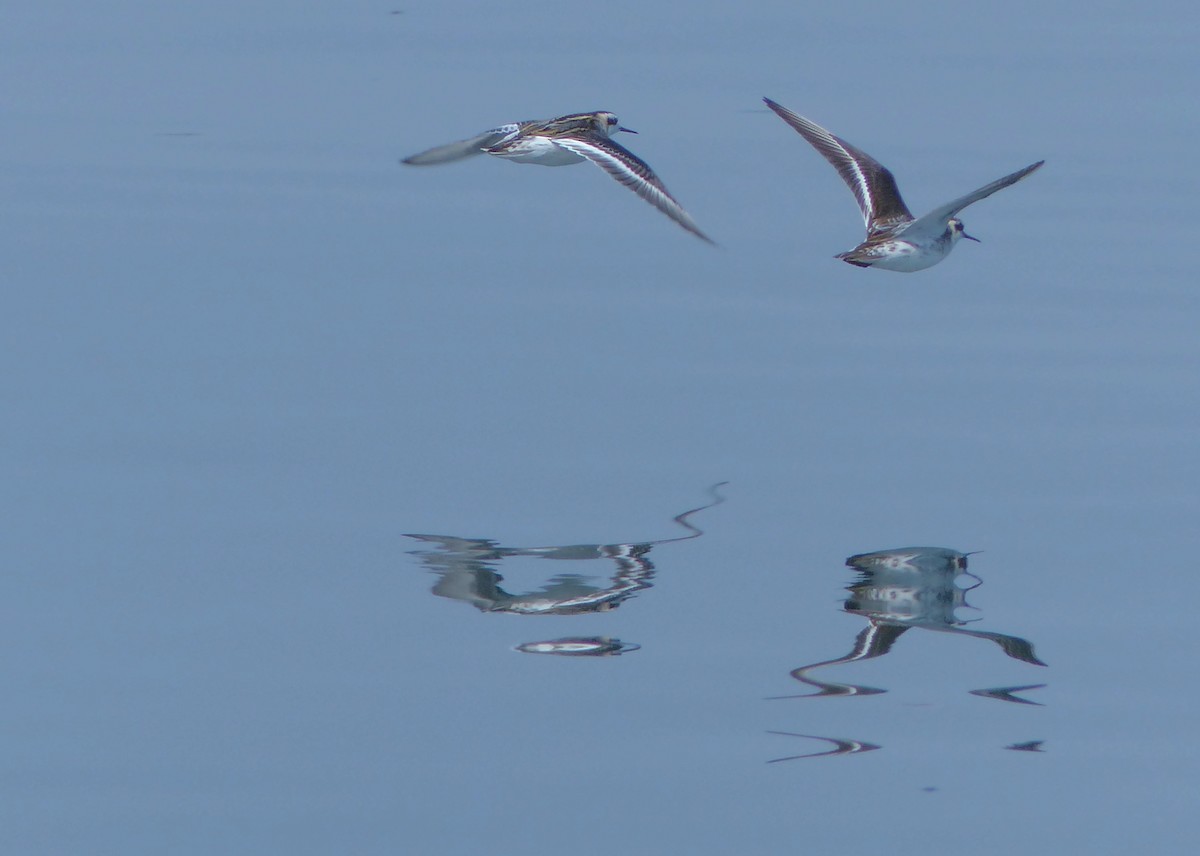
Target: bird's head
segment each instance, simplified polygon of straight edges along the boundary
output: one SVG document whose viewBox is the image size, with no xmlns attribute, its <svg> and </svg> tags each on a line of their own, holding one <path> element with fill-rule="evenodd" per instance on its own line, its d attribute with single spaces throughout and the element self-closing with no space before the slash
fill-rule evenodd
<svg viewBox="0 0 1200 856">
<path fill-rule="evenodd" d="M 956 242 L 961 238 L 965 238 L 973 241 L 980 242 L 980 240 L 965 233 L 964 226 L 961 220 L 957 218 L 951 218 L 948 222 L 948 227 L 951 241 Z"/>
<path fill-rule="evenodd" d="M 636 131 L 620 126 L 619 121 L 616 115 L 610 112 L 600 112 L 596 114 L 596 122 L 602 132 L 610 136 L 620 131 L 631 133 L 637 133 Z"/>
</svg>

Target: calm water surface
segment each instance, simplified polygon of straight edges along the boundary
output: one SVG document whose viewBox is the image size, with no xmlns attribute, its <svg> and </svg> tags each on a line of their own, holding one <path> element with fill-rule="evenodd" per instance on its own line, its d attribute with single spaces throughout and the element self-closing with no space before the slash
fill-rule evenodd
<svg viewBox="0 0 1200 856">
<path fill-rule="evenodd" d="M 4 540 L 1 850 L 14 853 L 841 853 L 1186 852 L 1197 800 L 1195 632 L 1200 337 L 1190 234 L 1198 70 L 1190 5 L 1096 6 L 1087 17 L 1026 2 L 991 8 L 853 3 L 823 10 L 776 2 L 655 7 L 619 0 L 603 8 L 462 3 L 219 3 L 196 7 L 43 3 L 13 12 L 0 38 L 6 92 L 2 180 Z M 764 94 L 830 127 L 889 165 L 918 213 L 1042 157 L 1042 171 L 963 213 L 971 235 L 941 266 L 912 276 L 854 269 L 831 258 L 862 238 L 856 206 L 831 168 L 759 101 Z M 648 161 L 719 247 L 705 246 L 590 165 L 548 170 L 483 158 L 430 170 L 402 169 L 397 158 L 510 120 L 608 108 L 640 133 L 623 141 Z"/>
</svg>

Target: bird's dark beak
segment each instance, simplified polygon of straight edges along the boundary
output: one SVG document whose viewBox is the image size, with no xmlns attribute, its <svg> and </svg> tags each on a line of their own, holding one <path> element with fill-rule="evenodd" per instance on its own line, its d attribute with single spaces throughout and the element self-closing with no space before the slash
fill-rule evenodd
<svg viewBox="0 0 1200 856">
<path fill-rule="evenodd" d="M 617 130 L 621 132 L 626 132 L 636 134 L 639 132 L 622 126 L 619 126 Z"/>
<path fill-rule="evenodd" d="M 961 233 L 961 237 L 977 242 L 981 242 L 980 239 L 974 237 L 969 235 L 965 231 Z"/>
</svg>

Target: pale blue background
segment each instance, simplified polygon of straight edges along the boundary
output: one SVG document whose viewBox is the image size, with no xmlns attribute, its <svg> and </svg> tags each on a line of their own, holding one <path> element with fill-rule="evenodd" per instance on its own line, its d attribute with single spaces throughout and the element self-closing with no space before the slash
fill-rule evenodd
<svg viewBox="0 0 1200 856">
<path fill-rule="evenodd" d="M 1193 837 L 1197 780 L 1195 658 L 1199 310 L 1194 263 L 1197 19 L 1192 3 L 652 3 L 399 2 L 15 4 L 0 30 L 3 521 L 0 849 L 7 853 L 774 854 L 792 851 L 1184 853 Z M 609 615 L 545 618 L 492 615 L 435 596 L 406 531 L 485 537 L 512 546 L 649 541 L 683 534 L 669 521 L 726 478 L 728 502 L 696 516 L 703 538 L 654 548 L 655 587 Z M 977 628 L 1030 638 L 1048 669 L 1008 660 L 991 644 L 913 631 L 886 657 L 826 676 L 890 689 L 872 698 L 766 700 L 801 691 L 790 669 L 844 654 L 864 622 L 840 611 L 848 554 L 918 542 L 975 551 Z M 828 126 L 890 165 L 917 213 L 1040 158 L 1045 169 L 963 214 L 972 235 L 944 264 L 915 276 L 858 270 L 831 259 L 862 237 L 852 198 L 827 164 L 759 102 L 764 94 Z M 721 247 L 704 246 L 590 165 L 550 170 L 484 159 L 426 171 L 399 166 L 399 157 L 506 122 L 609 108 L 641 135 L 627 138 Z M 604 661 L 514 653 L 518 642 L 580 634 L 617 636 L 643 649 Z M 884 748 L 866 755 L 766 764 L 816 747 L 772 730 L 868 740 Z M 970 688 L 1042 682 L 1035 708 L 968 696 Z M 539 586 L 545 568 L 531 560 L 501 569 L 517 591 Z M 1044 754 L 1003 751 L 1036 738 Z"/>
</svg>

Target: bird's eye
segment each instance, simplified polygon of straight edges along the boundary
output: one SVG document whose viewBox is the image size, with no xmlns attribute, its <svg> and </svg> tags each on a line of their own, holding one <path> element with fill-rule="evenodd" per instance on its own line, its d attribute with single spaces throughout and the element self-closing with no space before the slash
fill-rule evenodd
<svg viewBox="0 0 1200 856">
<path fill-rule="evenodd" d="M 611 115 L 607 117 L 607 124 L 612 125 L 616 125 L 618 121 L 617 117 Z"/>
</svg>

